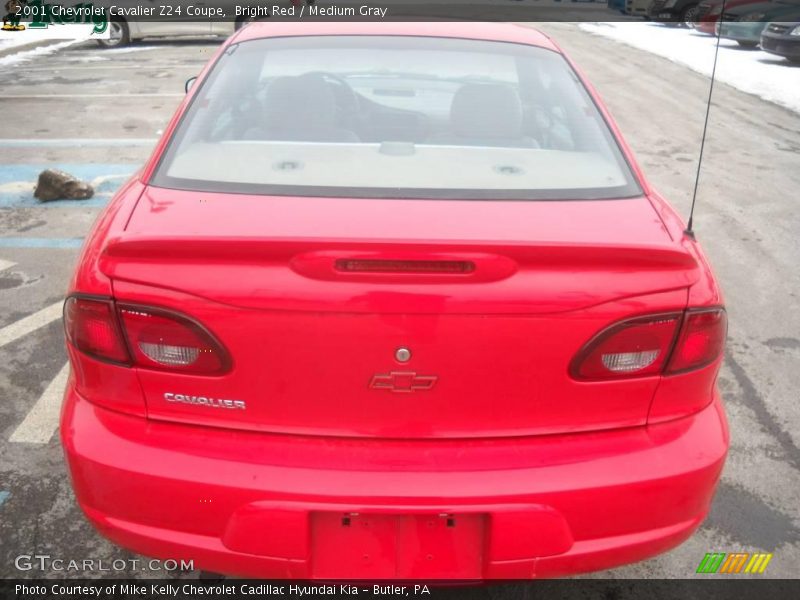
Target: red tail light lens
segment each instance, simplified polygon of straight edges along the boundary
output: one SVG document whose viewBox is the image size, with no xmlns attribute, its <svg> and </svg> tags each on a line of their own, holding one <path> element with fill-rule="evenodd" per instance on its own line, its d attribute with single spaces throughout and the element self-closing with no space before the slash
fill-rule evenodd
<svg viewBox="0 0 800 600">
<path fill-rule="evenodd" d="M 700 368 L 714 362 L 723 352 L 727 330 L 727 318 L 724 309 L 713 309 L 709 310 L 687 312 L 682 329 L 667 369 L 667 373 L 675 373 Z"/>
<path fill-rule="evenodd" d="M 79 350 L 97 359 L 123 364 L 127 364 L 130 360 L 125 343 L 115 316 L 112 301 L 105 300 L 71 297 L 66 300 L 64 310 L 64 322 L 67 339 Z"/>
<path fill-rule="evenodd" d="M 616 324 L 602 332 L 589 342 L 573 361 L 570 369 L 572 376 L 578 379 L 615 379 L 629 377 L 638 377 L 660 373 L 668 359 L 680 321 L 680 314 L 665 314 L 633 319 Z"/>
<path fill-rule="evenodd" d="M 598 334 L 576 355 L 570 366 L 570 373 L 575 379 L 590 380 L 600 380 L 677 373 L 704 367 L 715 361 L 723 351 L 727 326 L 725 310 L 721 308 L 689 310 L 684 314 L 676 313 L 654 315 L 632 319 L 615 324 Z"/>
<path fill-rule="evenodd" d="M 136 365 L 142 367 L 188 373 L 208 375 L 220 374 L 229 368 L 228 354 L 209 332 L 197 323 L 185 317 L 166 311 L 144 307 L 124 305 L 117 308 L 125 331 L 130 351 Z"/>
<path fill-rule="evenodd" d="M 229 355 L 218 341 L 198 323 L 184 316 L 166 310 L 130 305 L 115 305 L 112 300 L 76 297 L 66 299 L 64 314 L 65 328 L 68 341 L 82 352 L 97 359 L 123 365 L 203 375 L 217 375 L 229 370 L 231 363 Z"/>
</svg>

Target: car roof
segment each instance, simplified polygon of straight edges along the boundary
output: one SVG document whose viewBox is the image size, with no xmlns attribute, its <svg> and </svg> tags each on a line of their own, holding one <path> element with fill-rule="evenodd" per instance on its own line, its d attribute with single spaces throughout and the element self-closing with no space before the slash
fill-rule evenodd
<svg viewBox="0 0 800 600">
<path fill-rule="evenodd" d="M 294 22 L 256 21 L 243 28 L 230 39 L 229 43 L 274 37 L 302 36 L 357 35 L 411 36 L 455 38 L 520 43 L 536 46 L 555 51 L 560 53 L 560 49 L 543 33 L 529 26 L 505 23 L 449 22 Z"/>
</svg>

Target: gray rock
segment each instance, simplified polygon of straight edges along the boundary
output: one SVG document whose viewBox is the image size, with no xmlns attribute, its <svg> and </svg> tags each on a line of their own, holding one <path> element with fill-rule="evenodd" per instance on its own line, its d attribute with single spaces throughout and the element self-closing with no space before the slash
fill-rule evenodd
<svg viewBox="0 0 800 600">
<path fill-rule="evenodd" d="M 94 190 L 90 184 L 82 181 L 63 171 L 55 169 L 46 169 L 40 173 L 36 187 L 34 192 L 34 196 L 41 201 L 47 201 L 61 199 L 73 199 L 78 200 L 91 198 L 94 194 Z"/>
</svg>

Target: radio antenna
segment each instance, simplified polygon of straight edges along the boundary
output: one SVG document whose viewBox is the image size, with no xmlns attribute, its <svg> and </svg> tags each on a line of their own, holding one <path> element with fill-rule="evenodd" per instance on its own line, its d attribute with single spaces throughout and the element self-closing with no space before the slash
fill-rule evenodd
<svg viewBox="0 0 800 600">
<path fill-rule="evenodd" d="M 694 238 L 693 221 L 693 217 L 698 190 L 708 125 L 717 64 L 720 44 L 721 32 L 720 24 L 724 21 L 725 16 L 726 0 L 722 0 L 720 16 L 716 28 L 716 36 L 715 49 L 705 117 L 695 180 L 689 217 L 687 222 L 687 226 L 684 232 L 687 236 Z"/>
</svg>

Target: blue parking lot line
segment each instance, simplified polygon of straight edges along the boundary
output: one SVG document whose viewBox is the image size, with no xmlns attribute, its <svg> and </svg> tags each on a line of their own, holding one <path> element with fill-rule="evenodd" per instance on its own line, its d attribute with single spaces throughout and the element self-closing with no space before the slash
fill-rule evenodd
<svg viewBox="0 0 800 600">
<path fill-rule="evenodd" d="M 132 164 L 98 164 L 76 163 L 74 164 L 14 164 L 0 167 L 0 208 L 31 207 L 35 206 L 52 207 L 66 206 L 85 207 L 100 207 L 105 205 L 116 191 L 140 165 Z M 96 187 L 94 196 L 87 200 L 60 200 L 41 202 L 33 196 L 32 187 L 37 181 L 39 173 L 48 167 L 62 170 L 90 183 L 98 177 L 107 177 Z M 30 185 L 15 187 L 15 183 Z"/>
<path fill-rule="evenodd" d="M 83 243 L 83 238 L 64 238 L 10 237 L 0 238 L 0 248 L 54 248 L 59 249 L 80 248 Z"/>
</svg>

